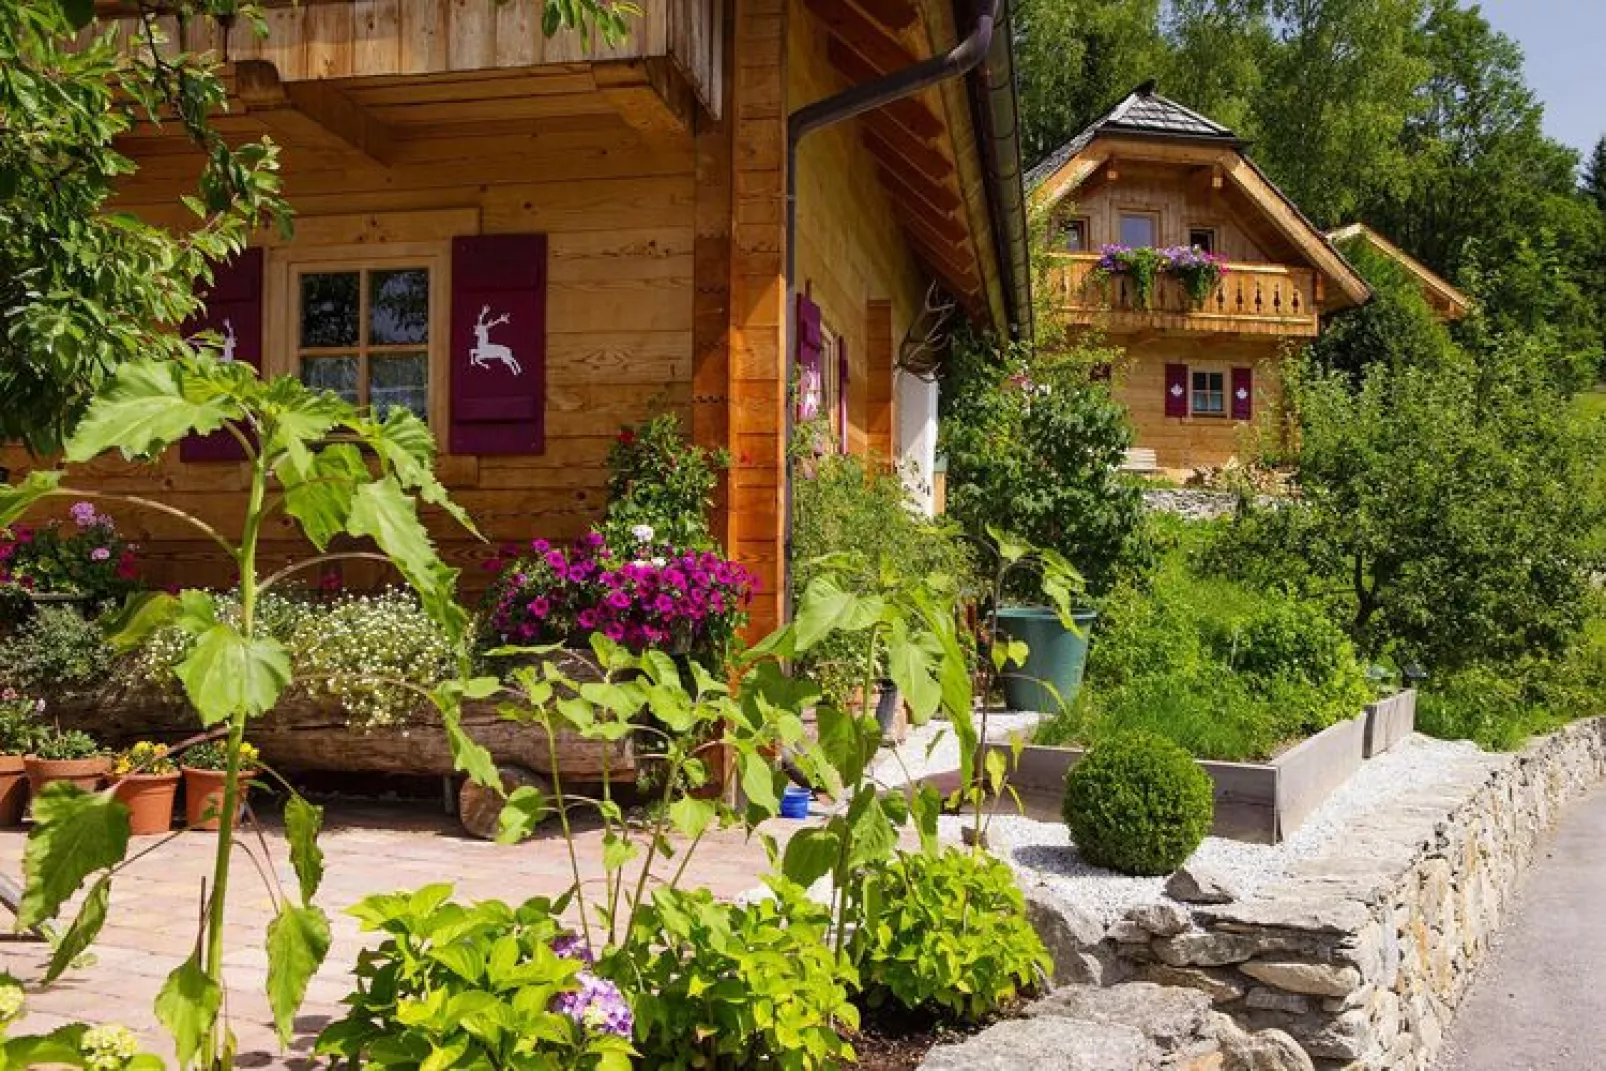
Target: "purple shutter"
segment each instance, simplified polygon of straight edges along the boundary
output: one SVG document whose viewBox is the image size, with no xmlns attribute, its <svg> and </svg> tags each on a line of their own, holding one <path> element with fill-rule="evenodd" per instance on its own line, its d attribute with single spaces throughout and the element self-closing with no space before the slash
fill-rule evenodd
<svg viewBox="0 0 1606 1071">
<path fill-rule="evenodd" d="M 838 385 L 837 414 L 839 429 L 839 451 L 844 454 L 849 453 L 849 388 L 850 378 L 847 341 L 845 337 L 839 337 L 837 341 L 838 361 Z"/>
<path fill-rule="evenodd" d="M 182 332 L 187 338 L 206 330 L 214 332 L 225 340 L 222 355 L 253 366 L 260 373 L 263 363 L 263 311 L 262 307 L 263 253 L 262 248 L 247 248 L 231 262 L 214 265 L 214 282 L 204 295 L 205 311 L 183 324 Z M 243 460 L 246 454 L 238 441 L 226 430 L 203 436 L 188 436 L 180 442 L 180 459 L 186 462 Z"/>
<path fill-rule="evenodd" d="M 796 298 L 797 376 L 797 420 L 806 421 L 818 418 L 821 410 L 823 386 L 821 365 L 823 341 L 821 309 L 807 295 L 799 293 Z"/>
<path fill-rule="evenodd" d="M 1188 395 L 1188 366 L 1181 364 L 1166 364 L 1164 374 L 1165 386 L 1164 413 L 1165 417 L 1185 417 L 1189 414 Z"/>
<path fill-rule="evenodd" d="M 1231 371 L 1231 417 L 1236 420 L 1250 420 L 1252 415 L 1253 387 L 1252 369 L 1245 367 L 1234 367 Z"/>
<path fill-rule="evenodd" d="M 453 240 L 450 348 L 450 411 L 449 452 L 459 454 L 496 455 L 541 454 L 544 449 L 547 251 L 545 234 L 462 236 Z"/>
</svg>

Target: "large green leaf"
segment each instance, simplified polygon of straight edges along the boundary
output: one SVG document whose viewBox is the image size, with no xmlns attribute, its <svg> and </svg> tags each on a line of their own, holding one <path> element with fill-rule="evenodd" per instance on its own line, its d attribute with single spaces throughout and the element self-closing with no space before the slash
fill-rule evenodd
<svg viewBox="0 0 1606 1071">
<path fill-rule="evenodd" d="M 203 1043 L 216 1021 L 223 997 L 222 988 L 202 970 L 199 950 L 170 974 L 155 1001 L 155 1014 L 174 1039 L 179 1067 L 185 1069 L 194 1065 Z"/>
<path fill-rule="evenodd" d="M 9 526 L 24 514 L 37 502 L 55 492 L 65 474 L 58 470 L 33 470 L 26 475 L 20 484 L 15 485 L 0 483 L 0 527 Z"/>
<path fill-rule="evenodd" d="M 881 799 L 872 791 L 866 790 L 854 798 L 846 817 L 851 833 L 847 866 L 851 869 L 889 858 L 897 844 L 897 831 L 882 805 Z"/>
<path fill-rule="evenodd" d="M 426 529 L 418 518 L 416 501 L 403 490 L 393 475 L 362 485 L 356 491 L 345 529 L 353 536 L 371 538 L 392 561 L 423 598 L 427 609 L 431 608 L 431 599 L 441 596 L 444 575 L 437 553 Z"/>
<path fill-rule="evenodd" d="M 788 879 L 806 888 L 833 870 L 839 860 L 841 839 L 837 831 L 831 827 L 799 829 L 787 844 L 781 866 L 782 872 Z"/>
<path fill-rule="evenodd" d="M 192 432 L 205 433 L 217 430 L 225 418 L 239 415 L 239 409 L 225 396 L 214 393 L 205 398 L 191 398 L 184 388 L 184 364 L 176 361 L 137 360 L 122 364 L 109 384 L 96 396 L 66 445 L 66 458 L 73 462 L 84 463 L 110 449 L 119 448 L 129 456 L 150 456 Z"/>
<path fill-rule="evenodd" d="M 771 816 L 780 808 L 775 786 L 780 774 L 764 755 L 753 750 L 740 756 L 741 785 L 749 803 Z"/>
<path fill-rule="evenodd" d="M 175 669 L 204 725 L 211 726 L 242 712 L 249 716 L 257 716 L 272 708 L 291 679 L 291 668 L 288 653 L 280 642 L 271 638 L 247 639 L 232 625 L 219 622 L 198 637 L 189 654 Z"/>
<path fill-rule="evenodd" d="M 5 1071 L 55 1065 L 82 1067 L 82 1037 L 90 1027 L 84 1023 L 75 1023 L 56 1029 L 49 1034 L 7 1038 L 0 1046 L 0 1051 L 3 1055 L 0 1065 Z"/>
<path fill-rule="evenodd" d="M 317 842 L 323 816 L 323 809 L 309 802 L 299 794 L 292 794 L 286 804 L 284 811 L 284 823 L 292 864 L 297 876 L 303 904 L 310 905 L 322 880 L 324 869 L 323 853 Z"/>
<path fill-rule="evenodd" d="M 63 781 L 49 784 L 33 801 L 34 825 L 29 834 L 24 853 L 25 889 L 18 917 L 19 928 L 34 927 L 54 917 L 63 902 L 71 896 L 90 873 L 113 866 L 124 858 L 130 833 L 128 808 L 115 800 L 109 791 L 90 793 Z"/>
<path fill-rule="evenodd" d="M 370 474 L 358 448 L 350 443 L 333 443 L 316 452 L 304 466 L 299 466 L 288 457 L 276 467 L 275 473 L 284 489 L 284 511 L 299 521 L 307 537 L 320 551 L 325 550 L 333 537 L 346 530 L 356 489 L 370 481 Z"/>
<path fill-rule="evenodd" d="M 57 939 L 45 978 L 46 983 L 55 981 L 91 944 L 105 923 L 109 902 L 111 877 L 109 873 L 96 882 L 86 897 L 77 917 L 68 930 Z"/>
<path fill-rule="evenodd" d="M 268 417 L 272 431 L 263 447 L 264 453 L 277 467 L 280 458 L 302 477 L 309 476 L 313 455 L 310 449 L 338 425 L 355 418 L 356 410 L 338 396 L 328 392 L 310 390 L 291 377 L 281 377 L 266 384 L 262 396 L 262 407 Z"/>
<path fill-rule="evenodd" d="M 793 625 L 796 652 L 804 652 L 835 631 L 859 632 L 880 620 L 885 604 L 879 596 L 861 596 L 845 590 L 829 575 L 821 575 L 810 582 L 803 594 Z"/>
<path fill-rule="evenodd" d="M 909 704 L 916 724 L 922 724 L 937 712 L 942 700 L 940 673 L 941 648 L 935 639 L 924 634 L 912 633 L 904 619 L 900 617 L 893 619 L 887 645 L 887 672 Z"/>
<path fill-rule="evenodd" d="M 535 830 L 551 813 L 551 806 L 545 793 L 533 786 L 520 786 L 509 796 L 499 816 L 496 837 L 497 843 L 510 844 L 519 843 L 531 836 Z"/>
<path fill-rule="evenodd" d="M 826 702 L 816 708 L 816 716 L 818 749 L 846 786 L 857 783 L 865 767 L 868 756 L 859 726 L 853 716 Z"/>
<path fill-rule="evenodd" d="M 717 816 L 717 808 L 713 801 L 686 796 L 682 796 L 669 806 L 668 815 L 672 825 L 683 837 L 694 838 L 700 836 Z"/>
<path fill-rule="evenodd" d="M 268 968 L 267 991 L 280 1041 L 288 1045 L 293 1033 L 294 1018 L 304 999 L 308 983 L 322 963 L 330 947 L 331 937 L 328 919 L 321 909 L 309 906 L 299 907 L 286 905 L 269 926 L 267 937 Z"/>
<path fill-rule="evenodd" d="M 489 751 L 471 738 L 461 725 L 460 701 L 458 691 L 449 685 L 444 685 L 432 691 L 432 698 L 440 713 L 454 764 L 454 768 L 466 774 L 476 783 L 501 793 L 503 789 L 502 781 L 494 760 Z"/>
<path fill-rule="evenodd" d="M 180 613 L 180 601 L 168 592 L 148 591 L 131 595 L 116 615 L 103 623 L 108 641 L 119 653 L 127 653 L 143 645 L 150 636 L 173 623 Z"/>
<path fill-rule="evenodd" d="M 440 483 L 434 472 L 436 445 L 434 435 L 425 423 L 409 410 L 394 406 L 387 414 L 383 423 L 377 426 L 370 442 L 376 452 L 391 468 L 403 488 L 416 490 L 421 500 L 446 512 L 471 534 L 480 535 L 470 516 L 461 506 L 451 500 L 446 488 Z"/>
</svg>

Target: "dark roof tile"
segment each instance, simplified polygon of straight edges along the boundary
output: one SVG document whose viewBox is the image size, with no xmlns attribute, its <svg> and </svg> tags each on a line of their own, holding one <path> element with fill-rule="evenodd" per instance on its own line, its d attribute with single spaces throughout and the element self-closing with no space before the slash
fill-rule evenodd
<svg viewBox="0 0 1606 1071">
<path fill-rule="evenodd" d="M 1027 188 L 1035 188 L 1082 151 L 1098 134 L 1111 133 L 1146 134 L 1223 142 L 1238 146 L 1240 141 L 1233 131 L 1179 104 L 1157 94 L 1154 82 L 1148 82 L 1136 89 L 1112 109 L 1034 167 L 1026 175 Z"/>
</svg>

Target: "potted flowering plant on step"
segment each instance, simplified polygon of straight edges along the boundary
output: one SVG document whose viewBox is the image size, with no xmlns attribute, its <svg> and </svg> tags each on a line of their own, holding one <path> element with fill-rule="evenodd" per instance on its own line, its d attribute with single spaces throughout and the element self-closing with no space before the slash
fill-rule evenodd
<svg viewBox="0 0 1606 1071">
<path fill-rule="evenodd" d="M 115 797 L 130 809 L 130 832 L 135 835 L 149 835 L 166 833 L 171 829 L 173 812 L 179 784 L 180 774 L 165 745 L 142 740 L 114 757 L 111 770 Z"/>
<path fill-rule="evenodd" d="M 120 536 L 112 517 L 98 512 L 91 502 L 81 501 L 69 508 L 70 522 L 53 521 L 38 529 L 22 526 L 0 529 L 0 584 L 15 584 L 37 602 L 98 602 L 121 599 L 137 587 L 135 547 Z"/>
<path fill-rule="evenodd" d="M 111 765 L 104 749 L 92 736 L 79 730 L 64 730 L 54 726 L 46 726 L 35 736 L 31 753 L 24 758 L 30 792 L 37 797 L 47 785 L 59 781 L 68 782 L 86 791 L 95 791 Z"/>
<path fill-rule="evenodd" d="M 0 691 L 0 826 L 9 827 L 20 824 L 27 798 L 27 782 L 24 756 L 30 752 L 41 729 L 35 717 L 44 710 L 44 701 L 31 698 L 7 688 Z"/>
<path fill-rule="evenodd" d="M 220 829 L 228 762 L 226 746 L 220 741 L 208 741 L 189 748 L 183 753 L 181 761 L 185 793 L 186 823 L 189 829 L 212 831 Z M 243 809 L 251 780 L 259 773 L 260 756 L 257 749 L 248 742 L 242 742 L 239 751 L 239 765 L 240 805 Z"/>
</svg>

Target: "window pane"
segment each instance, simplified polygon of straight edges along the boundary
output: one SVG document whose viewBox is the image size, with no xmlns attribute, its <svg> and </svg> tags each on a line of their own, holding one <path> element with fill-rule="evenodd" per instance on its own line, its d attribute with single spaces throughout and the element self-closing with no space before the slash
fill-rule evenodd
<svg viewBox="0 0 1606 1071">
<path fill-rule="evenodd" d="M 1156 245 L 1155 217 L 1145 214 L 1123 214 L 1120 221 L 1121 229 L 1121 244 L 1134 247 Z"/>
<path fill-rule="evenodd" d="M 382 419 L 393 406 L 410 410 L 421 419 L 428 420 L 428 355 L 419 354 L 371 356 L 369 361 L 370 383 L 370 403 L 376 416 Z"/>
<path fill-rule="evenodd" d="M 1189 245 L 1212 254 L 1215 250 L 1215 230 L 1207 228 L 1195 228 L 1190 231 Z"/>
<path fill-rule="evenodd" d="M 359 375 L 359 358 L 354 355 L 325 357 L 304 357 L 301 362 L 301 380 L 308 387 L 317 390 L 331 390 L 353 405 L 359 403 L 358 379 Z"/>
<path fill-rule="evenodd" d="M 1225 413 L 1224 396 L 1224 374 L 1219 372 L 1194 372 L 1192 376 L 1193 395 L 1191 409 L 1195 414 L 1216 415 Z"/>
<path fill-rule="evenodd" d="M 1086 221 L 1079 219 L 1066 221 L 1064 233 L 1065 248 L 1073 252 L 1082 251 L 1087 248 L 1086 229 Z"/>
<path fill-rule="evenodd" d="M 326 348 L 356 346 L 359 342 L 359 274 L 354 272 L 308 273 L 301 276 L 301 348 Z"/>
<path fill-rule="evenodd" d="M 403 269 L 397 270 L 371 271 L 370 276 L 370 316 L 369 339 L 371 345 L 414 345 L 427 343 L 429 335 L 429 279 L 427 269 Z"/>
</svg>

